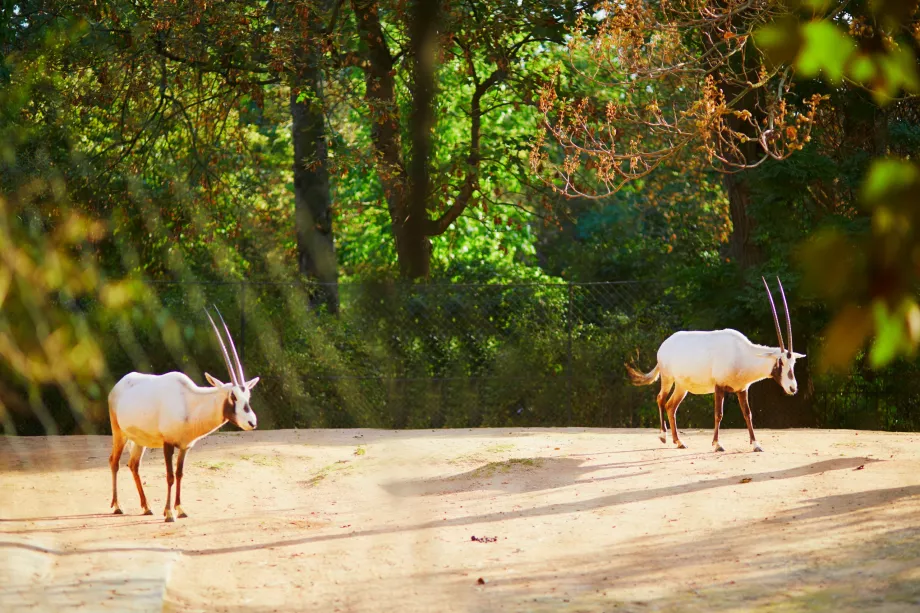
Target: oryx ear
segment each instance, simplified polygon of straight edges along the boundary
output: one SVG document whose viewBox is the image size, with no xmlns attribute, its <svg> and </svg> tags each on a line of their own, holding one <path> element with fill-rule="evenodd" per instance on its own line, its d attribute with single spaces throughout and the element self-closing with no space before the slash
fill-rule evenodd
<svg viewBox="0 0 920 613">
<path fill-rule="evenodd" d="M 776 358 L 780 357 L 782 352 L 778 352 L 778 350 L 766 350 L 759 353 L 759 357 L 767 357 Z"/>
<path fill-rule="evenodd" d="M 806 355 L 801 353 L 793 352 L 793 357 L 795 357 L 797 359 L 801 359 L 806 357 Z"/>
<path fill-rule="evenodd" d="M 260 377 L 256 377 L 246 382 L 246 385 L 245 383 L 247 389 L 252 390 L 260 380 Z"/>
<path fill-rule="evenodd" d="M 225 384 L 211 375 L 205 371 L 204 375 L 206 379 L 213 387 L 218 388 L 223 387 Z"/>
</svg>

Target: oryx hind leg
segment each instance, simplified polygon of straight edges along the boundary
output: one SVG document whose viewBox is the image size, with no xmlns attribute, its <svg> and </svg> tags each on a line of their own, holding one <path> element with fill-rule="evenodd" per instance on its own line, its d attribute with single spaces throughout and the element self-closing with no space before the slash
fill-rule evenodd
<svg viewBox="0 0 920 613">
<path fill-rule="evenodd" d="M 110 507 L 114 509 L 113 514 L 123 514 L 118 502 L 117 489 L 117 475 L 119 468 L 120 461 L 124 448 L 127 443 L 127 439 L 113 419 L 112 427 L 113 431 L 113 445 L 109 460 L 110 468 L 112 476 L 112 499 Z"/>
<path fill-rule="evenodd" d="M 662 375 L 661 378 L 661 388 L 657 396 L 657 401 L 659 410 L 660 426 L 659 440 L 666 445 L 667 423 L 665 417 L 668 398 L 674 383 L 672 379 Z"/>
<path fill-rule="evenodd" d="M 676 414 L 679 406 L 686 396 L 688 392 L 682 389 L 678 386 L 675 386 L 675 390 L 668 401 L 666 409 L 672 435 L 672 441 L 678 449 L 685 449 L 686 447 L 679 438 L 676 422 Z"/>
</svg>

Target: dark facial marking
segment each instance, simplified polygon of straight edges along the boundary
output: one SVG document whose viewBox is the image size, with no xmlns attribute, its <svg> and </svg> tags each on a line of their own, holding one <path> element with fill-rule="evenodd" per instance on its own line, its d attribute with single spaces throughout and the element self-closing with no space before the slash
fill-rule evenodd
<svg viewBox="0 0 920 613">
<path fill-rule="evenodd" d="M 244 412 L 246 413 L 250 413 L 251 411 L 251 409 L 248 403 L 244 406 Z"/>
<path fill-rule="evenodd" d="M 233 423 L 236 423 L 235 418 L 235 403 L 233 400 L 233 395 L 234 394 L 230 393 L 224 403 L 223 408 L 223 415 L 224 419 Z"/>
<path fill-rule="evenodd" d="M 779 359 L 777 359 L 771 372 L 771 376 L 778 384 L 782 385 L 782 361 Z"/>
</svg>

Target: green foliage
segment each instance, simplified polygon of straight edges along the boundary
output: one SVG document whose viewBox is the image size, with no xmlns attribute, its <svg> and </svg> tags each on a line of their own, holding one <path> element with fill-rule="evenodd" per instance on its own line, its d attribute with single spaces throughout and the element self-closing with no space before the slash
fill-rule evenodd
<svg viewBox="0 0 920 613">
<path fill-rule="evenodd" d="M 812 20 L 804 17 L 799 21 L 788 15 L 759 29 L 755 34 L 758 43 L 772 62 L 777 65 L 790 64 L 796 66 L 798 78 L 813 78 L 822 75 L 832 84 L 839 85 L 845 77 L 859 83 L 869 84 L 878 103 L 890 102 L 900 92 L 917 93 L 920 89 L 920 76 L 915 55 L 909 42 L 898 36 L 901 24 L 900 3 L 870 3 L 872 10 L 889 28 L 889 32 L 873 32 L 872 26 L 864 27 L 869 20 L 857 10 L 845 20 L 838 17 Z M 889 36 L 889 41 L 883 50 L 879 50 L 877 35 Z"/>
<path fill-rule="evenodd" d="M 584 5 L 448 3 L 437 71 L 430 213 L 435 218 L 455 204 L 468 171 L 476 79 L 507 71 L 483 96 L 478 178 L 468 206 L 444 234 L 432 238 L 431 281 L 455 286 L 391 284 L 398 271 L 392 212 L 372 136 L 363 69 L 351 60 L 360 47 L 349 2 L 321 46 L 322 89 L 313 90 L 290 68 L 315 25 L 298 13 L 312 4 L 244 3 L 207 11 L 198 3 L 52 3 L 29 22 L 12 18 L 0 34 L 0 407 L 6 429 L 93 431 L 106 428 L 105 392 L 125 372 L 183 370 L 200 382 L 205 369 L 219 376 L 224 366 L 200 314 L 205 304 L 218 303 L 244 348 L 247 371 L 263 376 L 256 400 L 270 425 L 413 427 L 563 424 L 626 425 L 658 425 L 652 391 L 625 386 L 621 363 L 650 367 L 657 344 L 678 328 L 736 327 L 760 343 L 774 338 L 759 276 L 780 274 L 790 295 L 797 346 L 862 386 L 917 376 L 913 350 L 920 338 L 920 311 L 916 305 L 920 124 L 914 99 L 918 83 L 910 16 L 891 2 L 852 5 L 846 17 L 811 18 L 838 7 L 816 0 L 756 35 L 774 61 L 794 66 L 797 83 L 782 95 L 799 114 L 816 95 L 821 101 L 808 136 L 794 120 L 782 127 L 801 148 L 785 160 L 769 160 L 745 174 L 757 261 L 744 269 L 730 258 L 731 212 L 723 178 L 707 162 L 719 148 L 683 148 L 606 200 L 557 200 L 532 175 L 530 151 L 544 117 L 537 106 L 546 81 L 599 114 L 615 101 L 623 170 L 654 114 L 658 128 L 673 128 L 676 107 L 692 110 L 700 92 L 710 111 L 681 116 L 690 130 L 736 119 L 692 69 L 687 80 L 663 77 L 647 50 L 679 48 L 703 58 L 688 34 L 677 40 L 623 26 L 601 71 L 590 72 L 592 19 L 575 28 L 572 63 L 563 65 L 565 35 Z M 292 96 L 324 110 L 328 129 L 334 233 L 341 277 L 342 311 L 338 317 L 308 310 L 309 290 L 297 278 L 290 104 Z M 407 56 L 409 17 L 401 3 L 379 3 L 382 26 L 392 50 L 400 160 L 410 160 L 413 58 Z M 592 296 L 592 285 L 560 285 L 559 279 L 580 282 L 656 279 L 656 285 L 630 295 Z M 878 427 L 912 427 L 904 402 L 880 402 Z M 712 410 L 706 398 L 687 400 L 684 424 L 708 424 Z M 633 87 L 620 59 L 646 68 L 642 87 Z M 727 52 L 725 65 L 751 83 L 762 66 L 734 66 Z M 770 95 L 786 73 L 780 65 L 768 78 Z M 839 386 L 840 378 L 822 373 L 815 386 Z M 547 167 L 564 159 L 559 149 L 547 151 Z M 664 130 L 654 144 L 665 147 L 673 136 Z M 723 48 L 733 50 L 743 36 L 731 35 Z"/>
<path fill-rule="evenodd" d="M 832 84 L 839 84 L 843 77 L 845 68 L 855 50 L 855 44 L 849 37 L 832 23 L 825 21 L 815 21 L 802 25 L 802 47 L 798 54 L 796 65 L 802 77 L 817 77 L 822 71 Z"/>
</svg>

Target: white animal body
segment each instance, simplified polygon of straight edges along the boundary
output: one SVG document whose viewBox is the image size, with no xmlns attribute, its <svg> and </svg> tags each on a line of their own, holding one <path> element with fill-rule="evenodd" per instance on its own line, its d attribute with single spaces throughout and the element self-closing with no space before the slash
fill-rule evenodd
<svg viewBox="0 0 920 613">
<path fill-rule="evenodd" d="M 661 386 L 658 399 L 661 429 L 659 438 L 664 443 L 666 439 L 665 413 L 668 419 L 674 444 L 679 448 L 686 448 L 677 435 L 676 413 L 679 406 L 687 394 L 715 394 L 715 421 L 713 447 L 715 451 L 724 451 L 718 439 L 725 393 L 735 393 L 738 397 L 754 451 L 763 451 L 754 434 L 748 395 L 750 384 L 771 377 L 791 396 L 798 391 L 794 373 L 795 360 L 806 356 L 792 351 L 791 323 L 784 293 L 780 282 L 780 288 L 786 313 L 789 348 L 785 348 L 772 296 L 767 287 L 780 347 L 770 347 L 753 343 L 744 334 L 732 329 L 713 331 L 683 331 L 675 333 L 662 343 L 657 353 L 657 364 L 650 373 L 642 373 L 627 365 L 627 371 L 635 385 L 648 385 L 661 378 Z"/>
<path fill-rule="evenodd" d="M 164 513 L 167 522 L 175 520 L 171 499 L 172 484 L 176 482 L 175 510 L 180 518 L 188 517 L 181 509 L 181 483 L 186 452 L 199 440 L 230 421 L 244 430 L 257 428 L 257 418 L 250 405 L 251 391 L 259 381 L 258 377 L 247 381 L 225 322 L 224 328 L 230 341 L 237 367 L 235 371 L 216 325 L 211 320 L 231 376 L 231 383 L 224 383 L 205 372 L 210 387 L 199 387 L 185 374 L 178 372 L 155 375 L 133 372 L 126 375 L 115 385 L 109 395 L 109 411 L 113 437 L 113 447 L 110 459 L 113 494 L 111 505 L 116 515 L 122 513 L 117 501 L 117 474 L 122 453 L 127 443 L 132 443 L 128 465 L 133 475 L 144 514 L 151 515 L 139 475 L 139 467 L 146 448 L 163 448 L 167 471 L 167 499 Z M 175 475 L 172 466 L 172 455 L 178 449 Z"/>
</svg>

